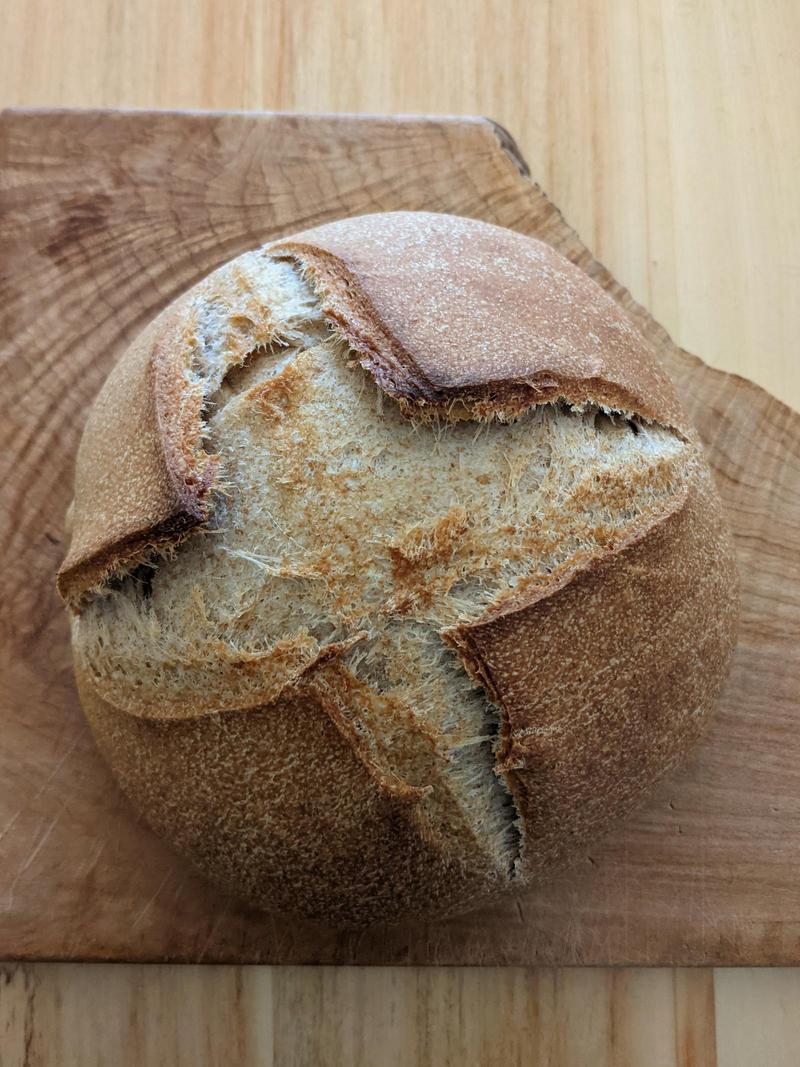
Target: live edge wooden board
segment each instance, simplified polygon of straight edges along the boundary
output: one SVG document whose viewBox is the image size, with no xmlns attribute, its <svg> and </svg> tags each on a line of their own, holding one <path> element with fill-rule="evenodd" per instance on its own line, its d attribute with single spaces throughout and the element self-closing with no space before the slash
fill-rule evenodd
<svg viewBox="0 0 800 1067">
<path fill-rule="evenodd" d="M 800 416 L 748 381 L 716 371 L 674 346 L 665 332 L 597 262 L 529 175 L 509 136 L 489 121 L 271 115 L 12 111 L 0 117 L 0 318 L 2 325 L 0 576 L 0 958 L 350 963 L 511 964 L 800 964 Z M 156 311 L 218 264 L 273 237 L 344 215 L 403 208 L 452 212 L 511 227 L 551 242 L 609 290 L 657 347 L 703 437 L 735 532 L 743 583 L 743 624 L 732 672 L 712 729 L 690 764 L 662 785 L 645 808 L 555 881 L 506 904 L 440 923 L 348 934 L 250 912 L 214 892 L 138 820 L 94 750 L 73 686 L 65 614 L 54 593 L 53 576 L 63 552 L 62 521 L 70 497 L 74 455 L 87 408 L 117 356 Z"/>
</svg>

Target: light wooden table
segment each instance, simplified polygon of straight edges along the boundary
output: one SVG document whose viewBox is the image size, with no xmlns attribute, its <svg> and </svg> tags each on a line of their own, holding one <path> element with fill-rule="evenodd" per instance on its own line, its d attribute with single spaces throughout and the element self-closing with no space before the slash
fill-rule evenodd
<svg viewBox="0 0 800 1067">
<path fill-rule="evenodd" d="M 511 129 L 537 178 L 595 252 L 685 347 L 713 363 L 749 376 L 800 408 L 800 46 L 800 7 L 795 0 L 441 0 L 338 0 L 332 3 L 247 0 L 5 0 L 0 104 L 169 107 L 487 114 Z M 32 1064 L 398 1064 L 701 1065 L 785 1065 L 800 1063 L 800 971 L 457 970 L 40 965 L 5 968 L 0 976 L 0 1065 Z"/>
</svg>

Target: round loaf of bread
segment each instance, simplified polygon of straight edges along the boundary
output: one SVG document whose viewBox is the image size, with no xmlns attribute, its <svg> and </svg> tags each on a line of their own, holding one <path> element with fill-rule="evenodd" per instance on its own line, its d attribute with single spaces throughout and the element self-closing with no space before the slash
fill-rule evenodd
<svg viewBox="0 0 800 1067">
<path fill-rule="evenodd" d="M 705 727 L 734 646 L 738 607 L 737 576 L 728 532 L 699 443 L 649 345 L 611 298 L 575 266 L 538 240 L 472 220 L 425 213 L 390 213 L 338 221 L 267 245 L 221 267 L 159 315 L 118 362 L 91 410 L 78 455 L 70 548 L 57 582 L 71 609 L 74 658 L 81 700 L 100 749 L 144 818 L 214 881 L 254 905 L 349 925 L 439 916 L 539 880 L 595 839 L 685 755 Z"/>
</svg>

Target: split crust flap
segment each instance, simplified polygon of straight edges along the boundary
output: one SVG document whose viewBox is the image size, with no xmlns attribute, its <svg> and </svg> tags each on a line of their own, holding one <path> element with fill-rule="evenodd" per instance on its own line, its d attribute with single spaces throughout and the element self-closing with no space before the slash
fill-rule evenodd
<svg viewBox="0 0 800 1067">
<path fill-rule="evenodd" d="M 77 674 L 81 700 L 100 750 L 111 763 L 124 790 L 153 827 L 218 884 L 257 907 L 317 916 L 342 927 L 395 921 L 410 913 L 429 918 L 501 892 L 505 879 L 479 841 L 462 825 L 457 833 L 444 833 L 415 789 L 385 780 L 313 687 L 246 714 L 230 712 L 191 721 L 163 723 L 135 718 L 105 703 L 79 668 Z"/>
<path fill-rule="evenodd" d="M 325 313 L 385 391 L 400 401 L 447 409 L 456 399 L 467 401 L 477 415 L 506 417 L 535 404 L 561 397 L 574 404 L 593 403 L 686 430 L 686 422 L 671 385 L 647 342 L 611 298 L 580 269 L 544 243 L 500 227 L 468 219 L 428 213 L 396 212 L 344 220 L 313 229 L 271 246 L 273 254 L 287 253 L 299 261 L 322 296 Z"/>
<path fill-rule="evenodd" d="M 695 464 L 679 506 L 642 531 L 623 548 L 559 575 L 507 609 L 451 631 L 448 638 L 503 713 L 502 739 L 497 752 L 498 766 L 515 798 L 526 829 L 525 867 L 530 876 L 549 870 L 625 812 L 691 748 L 706 727 L 736 641 L 739 613 L 738 576 L 728 532 L 709 473 Z"/>
</svg>

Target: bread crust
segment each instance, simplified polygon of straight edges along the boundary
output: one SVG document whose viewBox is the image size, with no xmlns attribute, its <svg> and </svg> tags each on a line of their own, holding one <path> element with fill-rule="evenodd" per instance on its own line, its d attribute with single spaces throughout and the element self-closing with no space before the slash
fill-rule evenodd
<svg viewBox="0 0 800 1067">
<path fill-rule="evenodd" d="M 184 297 L 161 313 L 135 340 L 113 369 L 90 410 L 77 455 L 71 539 L 68 552 L 56 579 L 60 594 L 73 604 L 87 591 L 119 571 L 135 564 L 152 549 L 177 542 L 206 518 L 205 493 L 214 471 L 198 472 L 194 485 L 178 477 L 168 446 L 169 435 L 159 408 L 158 386 L 165 376 L 162 364 L 177 347 L 188 300 Z"/>
<path fill-rule="evenodd" d="M 136 717 L 104 701 L 79 662 L 75 664 L 80 698 L 98 746 L 112 767 L 122 787 L 149 823 L 216 883 L 257 908 L 304 914 L 343 927 L 397 921 L 409 915 L 429 919 L 489 897 L 507 888 L 507 872 L 500 872 L 473 834 L 444 834 L 428 806 L 429 789 L 416 787 L 384 772 L 331 698 L 331 687 L 312 679 L 267 707 L 209 714 L 190 720 L 164 722 Z"/>
<path fill-rule="evenodd" d="M 615 552 L 586 560 L 512 603 L 448 634 L 470 671 L 484 686 L 502 712 L 502 738 L 497 752 L 498 768 L 513 794 L 525 828 L 520 870 L 524 877 L 542 876 L 632 808 L 641 795 L 683 758 L 705 729 L 726 674 L 736 639 L 739 613 L 738 576 L 730 539 L 711 478 L 699 459 L 693 464 L 685 495 L 672 511 L 640 530 Z"/>
<path fill-rule="evenodd" d="M 271 245 L 272 254 L 289 254 L 300 263 L 323 298 L 323 311 L 384 391 L 419 414 L 420 406 L 445 410 L 459 399 L 480 417 L 513 417 L 530 406 L 562 398 L 575 405 L 590 404 L 640 415 L 686 433 L 688 425 L 670 383 L 647 342 L 613 300 L 581 270 L 543 242 L 476 220 L 422 212 L 395 212 L 348 219 L 318 227 Z"/>
</svg>

